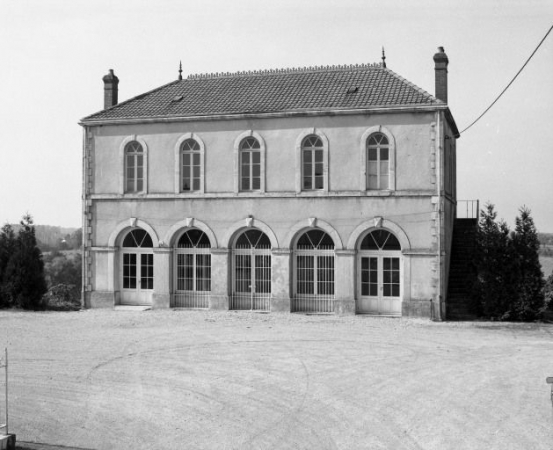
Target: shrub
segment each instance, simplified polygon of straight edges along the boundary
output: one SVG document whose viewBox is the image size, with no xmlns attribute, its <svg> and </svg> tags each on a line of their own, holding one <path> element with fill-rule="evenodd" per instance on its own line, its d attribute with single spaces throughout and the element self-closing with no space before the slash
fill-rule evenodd
<svg viewBox="0 0 553 450">
<path fill-rule="evenodd" d="M 62 284 L 57 284 L 49 289 L 42 299 L 42 307 L 45 309 L 60 311 L 75 311 L 81 309 L 80 299 L 76 298 L 74 292 L 76 287 L 74 285 Z"/>
<path fill-rule="evenodd" d="M 45 262 L 45 277 L 49 287 L 59 284 L 70 284 L 75 286 L 75 290 L 79 296 L 82 277 L 82 260 L 80 252 L 69 256 L 56 250 L 44 258 Z"/>
</svg>

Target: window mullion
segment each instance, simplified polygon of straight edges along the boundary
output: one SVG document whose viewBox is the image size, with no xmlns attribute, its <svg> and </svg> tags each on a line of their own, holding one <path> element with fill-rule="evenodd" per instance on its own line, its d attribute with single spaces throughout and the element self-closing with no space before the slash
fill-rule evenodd
<svg viewBox="0 0 553 450">
<path fill-rule="evenodd" d="M 134 154 L 131 154 L 131 159 L 133 163 L 132 168 L 132 182 L 131 186 L 132 188 L 132 192 L 136 192 L 136 180 L 137 176 L 136 157 Z"/>
<path fill-rule="evenodd" d="M 196 258 L 196 254 L 192 251 L 194 250 L 190 250 L 190 252 L 192 255 L 192 291 L 195 292 L 196 292 L 196 262 L 197 264 Z"/>
<path fill-rule="evenodd" d="M 380 254 L 377 258 L 378 284 L 378 289 L 377 294 L 379 298 L 382 298 L 384 289 L 383 290 L 384 284 L 384 273 L 383 262 L 383 258 Z"/>
<path fill-rule="evenodd" d="M 313 282 L 314 284 L 313 289 L 313 293 L 314 295 L 318 295 L 318 258 L 316 254 L 312 255 L 313 261 Z"/>
<path fill-rule="evenodd" d="M 317 150 L 314 149 L 310 150 L 311 157 L 312 175 L 312 189 L 316 189 L 316 151 Z"/>
<path fill-rule="evenodd" d="M 380 157 L 381 155 L 380 148 L 381 147 L 377 146 L 376 151 L 376 158 L 377 178 L 377 185 L 378 189 L 381 189 L 381 183 L 380 164 Z"/>
<path fill-rule="evenodd" d="M 137 154 L 136 154 L 133 156 L 134 160 L 134 169 L 135 173 L 134 180 L 134 191 L 137 192 L 138 192 L 138 172 L 139 174 L 138 159 L 139 159 Z"/>
<path fill-rule="evenodd" d="M 181 153 L 182 157 L 182 175 L 181 179 L 182 187 L 182 191 L 186 190 L 185 189 L 186 183 L 187 182 L 185 174 L 187 166 L 185 160 L 186 162 L 186 151 L 184 151 Z"/>
<path fill-rule="evenodd" d="M 253 159 L 253 151 L 249 151 L 249 156 L 250 154 L 249 161 L 249 170 L 250 186 L 250 190 L 252 191 L 254 190 L 253 187 L 254 186 L 253 181 L 253 166 L 254 168 Z"/>
<path fill-rule="evenodd" d="M 250 253 L 250 265 L 251 269 L 250 278 L 250 295 L 254 296 L 253 295 L 255 291 L 255 268 L 256 270 L 255 263 L 255 252 L 253 247 L 252 246 Z"/>
</svg>

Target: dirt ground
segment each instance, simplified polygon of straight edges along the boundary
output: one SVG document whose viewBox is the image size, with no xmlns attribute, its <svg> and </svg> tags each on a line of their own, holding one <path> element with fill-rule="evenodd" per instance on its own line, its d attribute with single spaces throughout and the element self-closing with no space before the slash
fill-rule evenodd
<svg viewBox="0 0 553 450">
<path fill-rule="evenodd" d="M 553 411 L 550 386 L 544 380 L 553 374 L 553 324 L 441 323 L 419 320 L 351 316 L 347 317 L 172 310 L 139 312 L 91 310 L 71 313 L 0 312 L 0 347 L 8 346 L 10 358 L 10 430 L 25 449 L 24 442 L 92 449 L 475 449 L 553 449 Z"/>
</svg>

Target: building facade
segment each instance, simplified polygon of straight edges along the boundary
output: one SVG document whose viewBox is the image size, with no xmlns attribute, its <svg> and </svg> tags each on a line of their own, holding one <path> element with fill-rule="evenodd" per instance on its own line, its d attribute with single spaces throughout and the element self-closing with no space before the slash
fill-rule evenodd
<svg viewBox="0 0 553 450">
<path fill-rule="evenodd" d="M 91 308 L 121 305 L 274 311 L 372 314 L 444 317 L 451 242 L 456 200 L 456 138 L 460 137 L 447 104 L 447 57 L 441 48 L 435 56 L 436 96 L 432 96 L 388 69 L 385 64 L 327 67 L 190 76 L 118 104 L 118 80 L 112 71 L 104 77 L 105 109 L 81 120 L 84 131 L 83 162 L 84 305 Z"/>
</svg>

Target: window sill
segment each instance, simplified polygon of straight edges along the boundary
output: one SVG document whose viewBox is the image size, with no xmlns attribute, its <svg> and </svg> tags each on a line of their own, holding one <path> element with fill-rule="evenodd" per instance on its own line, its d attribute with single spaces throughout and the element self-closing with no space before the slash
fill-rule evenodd
<svg viewBox="0 0 553 450">
<path fill-rule="evenodd" d="M 280 191 L 266 192 L 258 191 L 236 192 L 213 192 L 203 193 L 199 192 L 191 193 L 141 193 L 111 194 L 107 193 L 97 194 L 91 194 L 86 197 L 95 200 L 140 199 L 209 199 L 232 198 L 312 198 L 323 197 L 327 198 L 342 197 L 423 197 L 435 196 L 435 190 L 391 190 L 379 191 L 375 190 L 359 191 L 304 191 L 300 192 L 288 191 Z"/>
</svg>

